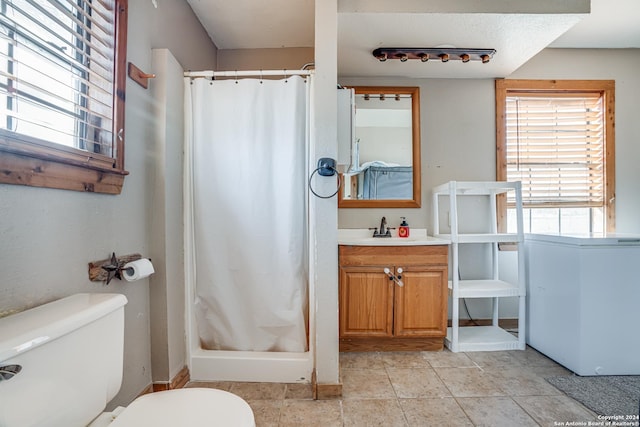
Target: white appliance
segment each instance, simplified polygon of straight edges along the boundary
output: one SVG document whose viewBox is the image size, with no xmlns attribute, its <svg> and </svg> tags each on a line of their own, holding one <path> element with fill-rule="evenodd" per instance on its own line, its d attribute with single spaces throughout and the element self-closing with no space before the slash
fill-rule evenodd
<svg viewBox="0 0 640 427">
<path fill-rule="evenodd" d="M 528 274 L 527 343 L 531 346 L 579 375 L 640 375 L 640 333 L 638 329 L 638 313 L 640 309 L 640 236 L 609 235 L 600 237 L 592 235 L 576 236 L 542 235 L 534 234 L 525 236 L 525 242 Z"/>
</svg>

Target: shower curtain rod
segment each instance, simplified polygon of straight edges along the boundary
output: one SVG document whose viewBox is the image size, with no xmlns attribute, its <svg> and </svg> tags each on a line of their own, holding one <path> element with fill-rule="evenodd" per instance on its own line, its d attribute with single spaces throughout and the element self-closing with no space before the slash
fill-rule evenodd
<svg viewBox="0 0 640 427">
<path fill-rule="evenodd" d="M 184 77 L 198 78 L 203 77 L 207 78 L 222 77 L 227 77 L 270 76 L 288 76 L 297 75 L 306 76 L 311 75 L 313 70 L 290 70 L 285 69 L 281 70 L 268 70 L 236 71 L 188 71 L 184 72 Z"/>
</svg>

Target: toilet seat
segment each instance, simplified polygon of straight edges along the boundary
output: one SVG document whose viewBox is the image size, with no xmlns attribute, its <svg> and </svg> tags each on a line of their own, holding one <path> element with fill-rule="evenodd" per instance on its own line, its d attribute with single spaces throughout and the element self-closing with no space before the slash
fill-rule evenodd
<svg viewBox="0 0 640 427">
<path fill-rule="evenodd" d="M 151 393 L 140 397 L 135 400 L 115 418 L 109 427 L 139 427 L 143 426 L 164 427 L 205 427 L 220 426 L 255 427 L 255 420 L 250 406 L 241 398 L 231 393 L 216 389 L 202 388 L 187 388 Z"/>
</svg>

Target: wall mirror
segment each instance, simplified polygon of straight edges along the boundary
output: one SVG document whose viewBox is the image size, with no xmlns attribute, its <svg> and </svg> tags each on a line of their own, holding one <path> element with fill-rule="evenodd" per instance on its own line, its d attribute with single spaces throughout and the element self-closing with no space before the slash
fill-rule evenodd
<svg viewBox="0 0 640 427">
<path fill-rule="evenodd" d="M 339 207 L 344 208 L 420 207 L 421 202 L 420 141 L 420 100 L 418 87 L 360 87 L 353 87 L 355 93 L 354 136 L 351 141 L 351 163 L 342 176 L 342 186 L 338 203 Z"/>
</svg>

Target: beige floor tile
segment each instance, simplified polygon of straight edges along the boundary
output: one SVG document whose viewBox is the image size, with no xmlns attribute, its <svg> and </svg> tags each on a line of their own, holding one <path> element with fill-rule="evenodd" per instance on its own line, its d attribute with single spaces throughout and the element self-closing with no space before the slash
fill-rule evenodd
<svg viewBox="0 0 640 427">
<path fill-rule="evenodd" d="M 283 399 L 285 395 L 285 391 L 286 385 L 282 383 L 253 383 L 237 382 L 232 385 L 229 391 L 241 397 L 246 400 L 256 400 L 263 399 L 268 400 Z"/>
<path fill-rule="evenodd" d="M 454 397 L 471 397 L 494 396 L 504 396 L 505 394 L 493 378 L 493 375 L 477 368 L 433 368 L 438 376 L 450 391 Z"/>
<path fill-rule="evenodd" d="M 467 356 L 481 368 L 502 368 L 508 366 L 521 366 L 521 364 L 517 358 L 512 354 L 517 351 L 496 351 L 486 352 L 482 351 L 480 352 L 466 352 Z"/>
<path fill-rule="evenodd" d="M 454 353 L 447 349 L 442 350 L 444 351 L 432 352 L 423 352 L 423 356 L 429 363 L 433 367 L 472 367 L 477 365 L 468 357 L 466 353 Z"/>
<path fill-rule="evenodd" d="M 451 394 L 432 368 L 423 369 L 413 368 L 387 368 L 387 372 L 392 385 L 398 398 L 416 398 L 439 397 L 451 397 Z"/>
<path fill-rule="evenodd" d="M 339 361 L 341 369 L 380 369 L 384 368 L 384 364 L 380 352 L 342 352 L 339 356 Z"/>
<path fill-rule="evenodd" d="M 382 352 L 381 355 L 382 360 L 385 367 L 417 368 L 426 368 L 431 367 L 424 356 L 424 352 L 416 351 L 410 351 L 408 352 Z"/>
<path fill-rule="evenodd" d="M 233 383 L 234 382 L 218 381 L 213 382 L 205 381 L 194 381 L 186 384 L 184 388 L 195 388 L 199 387 L 206 388 L 212 388 L 221 390 L 225 391 L 229 391 Z"/>
<path fill-rule="evenodd" d="M 543 378 L 529 368 L 523 366 L 521 367 L 509 367 L 502 369 L 487 369 L 486 372 L 493 375 L 493 379 L 497 382 L 500 388 L 509 396 L 531 396 L 558 395 L 562 393 Z"/>
<path fill-rule="evenodd" d="M 509 397 L 485 397 L 481 398 L 457 398 L 459 404 L 476 427 L 520 427 L 537 426 L 537 424 L 516 402 Z"/>
<path fill-rule="evenodd" d="M 247 402 L 253 410 L 256 427 L 277 427 L 279 424 L 280 412 L 283 400 L 248 400 Z"/>
<path fill-rule="evenodd" d="M 398 399 L 403 410 L 409 426 L 414 427 L 437 426 L 448 427 L 459 427 L 474 426 L 454 398 L 439 398 L 425 399 L 420 398 L 416 399 Z"/>
<path fill-rule="evenodd" d="M 543 426 L 554 426 L 561 422 L 565 423 L 574 421 L 577 426 L 580 421 L 585 423 L 596 420 L 596 416 L 577 402 L 565 395 L 560 395 L 556 396 L 524 396 L 512 398 L 537 422 Z"/>
<path fill-rule="evenodd" d="M 298 427 L 302 426 L 309 427 L 338 427 L 342 426 L 342 415 L 341 400 L 285 400 L 281 409 L 279 426 L 284 427 Z"/>
<path fill-rule="evenodd" d="M 567 369 L 560 365 L 555 365 L 557 366 L 550 367 L 534 366 L 529 368 L 530 371 L 543 378 L 547 378 L 557 376 L 569 376 L 573 375 L 573 372 Z"/>
<path fill-rule="evenodd" d="M 344 426 L 355 427 L 372 427 L 376 426 L 383 427 L 403 427 L 407 426 L 403 412 L 399 404 L 397 399 L 372 399 L 368 400 L 345 400 L 343 403 L 343 416 Z"/>
<path fill-rule="evenodd" d="M 527 346 L 524 351 L 514 351 L 510 352 L 511 356 L 517 360 L 521 364 L 525 366 L 552 367 L 559 366 L 556 362 L 531 347 Z"/>
<path fill-rule="evenodd" d="M 343 399 L 377 399 L 396 398 L 394 390 L 389 380 L 387 373 L 384 369 L 372 369 L 368 370 L 360 369 L 343 369 L 341 371 L 343 390 Z"/>
<path fill-rule="evenodd" d="M 438 352 L 352 352 L 340 354 L 341 380 L 343 387 L 343 399 L 313 401 L 311 384 L 249 383 L 192 381 L 185 387 L 208 387 L 229 391 L 245 399 L 253 409 L 257 427 L 294 426 L 443 426 L 525 426 L 532 425 L 551 426 L 558 421 L 596 421 L 596 415 L 546 382 L 545 378 L 573 373 L 530 347 L 524 351 L 453 353 L 446 349 Z"/>
<path fill-rule="evenodd" d="M 313 399 L 313 389 L 311 384 L 303 384 L 291 383 L 286 385 L 285 399 Z"/>
</svg>

